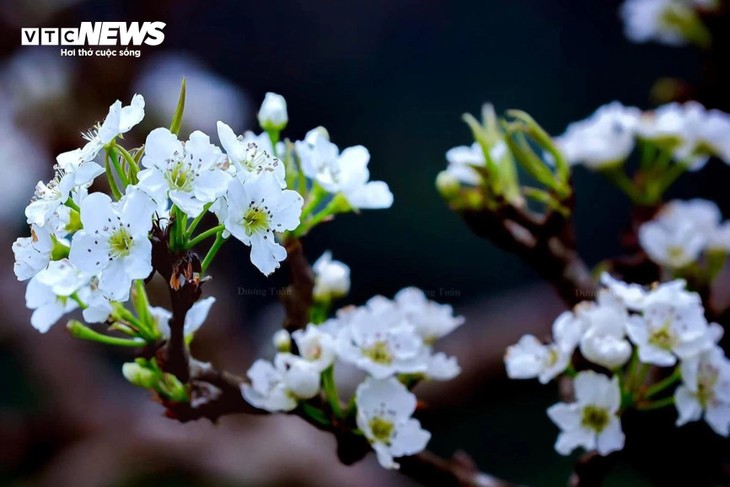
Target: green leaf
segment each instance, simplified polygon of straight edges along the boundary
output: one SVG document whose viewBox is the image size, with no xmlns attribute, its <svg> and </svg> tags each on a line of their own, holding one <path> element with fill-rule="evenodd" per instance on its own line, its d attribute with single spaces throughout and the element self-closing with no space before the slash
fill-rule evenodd
<svg viewBox="0 0 730 487">
<path fill-rule="evenodd" d="M 186 80 L 183 76 L 177 107 L 170 126 L 170 132 L 176 135 L 179 134 L 180 129 L 182 122 L 183 114 L 185 106 L 186 90 Z"/>
</svg>

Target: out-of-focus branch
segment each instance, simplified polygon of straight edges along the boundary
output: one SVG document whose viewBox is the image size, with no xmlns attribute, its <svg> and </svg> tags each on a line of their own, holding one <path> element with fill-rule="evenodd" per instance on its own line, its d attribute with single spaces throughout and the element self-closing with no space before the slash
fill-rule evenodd
<svg viewBox="0 0 730 487">
<path fill-rule="evenodd" d="M 280 297 L 286 313 L 283 327 L 290 332 L 306 327 L 309 320 L 309 313 L 313 303 L 314 274 L 304 254 L 300 239 L 289 239 L 286 243 L 286 248 L 288 255 L 285 265 L 289 272 L 290 282 Z"/>
<path fill-rule="evenodd" d="M 548 212 L 546 216 L 537 215 L 524 208 L 519 208 L 507 203 L 494 210 L 476 210 L 468 209 L 460 211 L 461 216 L 474 234 L 491 241 L 503 250 L 516 254 L 524 260 L 554 287 L 565 303 L 571 306 L 596 295 L 596 285 L 586 265 L 575 250 L 575 238 L 570 220 L 557 212 Z"/>
</svg>

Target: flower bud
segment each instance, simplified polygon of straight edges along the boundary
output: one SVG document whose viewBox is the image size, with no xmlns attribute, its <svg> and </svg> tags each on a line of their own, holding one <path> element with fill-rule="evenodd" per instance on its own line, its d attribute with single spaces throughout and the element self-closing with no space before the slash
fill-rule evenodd
<svg viewBox="0 0 730 487">
<path fill-rule="evenodd" d="M 299 399 L 309 399 L 315 396 L 320 391 L 320 373 L 310 364 L 303 360 L 296 360 L 289 364 L 289 368 L 284 374 L 284 380 L 288 389 L 293 395 Z"/>
<path fill-rule="evenodd" d="M 132 362 L 123 364 L 122 373 L 127 380 L 134 385 L 148 389 L 152 388 L 157 384 L 159 377 L 154 372 L 147 368 L 146 368 L 135 362 Z"/>
<path fill-rule="evenodd" d="M 282 329 L 273 334 L 272 342 L 277 351 L 282 352 L 289 352 L 291 348 L 291 338 L 289 332 L 286 330 Z"/>
<path fill-rule="evenodd" d="M 321 301 L 328 301 L 332 299 L 345 296 L 350 290 L 350 268 L 345 264 L 338 261 L 332 260 L 331 252 L 327 251 L 313 264 L 313 268 L 315 275 L 315 284 L 313 294 L 315 299 Z"/>
<path fill-rule="evenodd" d="M 266 131 L 280 131 L 286 126 L 288 121 L 287 106 L 284 97 L 275 93 L 270 92 L 266 93 L 265 98 L 258 113 L 258 120 L 261 127 Z"/>
<path fill-rule="evenodd" d="M 440 194 L 446 199 L 450 199 L 458 195 L 460 190 L 460 185 L 458 179 L 446 170 L 439 172 L 436 179 L 436 187 Z"/>
</svg>

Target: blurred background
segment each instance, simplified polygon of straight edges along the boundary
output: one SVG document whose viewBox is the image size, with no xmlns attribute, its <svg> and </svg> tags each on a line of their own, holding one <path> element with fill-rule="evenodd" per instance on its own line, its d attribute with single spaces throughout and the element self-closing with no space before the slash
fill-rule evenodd
<svg viewBox="0 0 730 487">
<path fill-rule="evenodd" d="M 372 178 L 387 181 L 396 198 L 392 209 L 344 216 L 315 230 L 304 242 L 311 261 L 328 249 L 352 268 L 352 294 L 340 304 L 360 304 L 375 293 L 390 296 L 404 286 L 417 285 L 467 317 L 467 324 L 443 344 L 459 358 L 465 373 L 452 383 L 422 386 L 420 393 L 430 405 L 421 418 L 434 435 L 429 447 L 445 456 L 463 448 L 488 473 L 531 485 L 564 485 L 575 457 L 562 458 L 551 448 L 557 432 L 543 411 L 558 399 L 557 390 L 530 382 L 506 382 L 501 359 L 504 348 L 526 332 L 544 334 L 563 305 L 521 261 L 474 237 L 442 201 L 433 184 L 448 148 L 472 142 L 461 113 L 478 113 L 483 102 L 492 101 L 499 112 L 512 108 L 527 110 L 553 135 L 611 100 L 650 109 L 662 94 L 652 89 L 660 78 L 677 78 L 684 97 L 703 92 L 707 105 L 728 110 L 726 98 L 707 91 L 708 55 L 695 49 L 633 44 L 624 38 L 616 1 L 460 0 L 282 1 L 168 1 L 0 0 L 0 258 L 2 262 L 0 337 L 0 486 L 330 486 L 411 485 L 404 477 L 380 469 L 372 457 L 350 468 L 336 463 L 333 439 L 291 416 L 225 417 L 218 423 L 179 424 L 162 417 L 163 408 L 121 378 L 120 367 L 129 354 L 72 340 L 60 324 L 43 337 L 30 327 L 23 286 L 12 273 L 11 241 L 27 234 L 23 211 L 38 180 L 50 180 L 55 154 L 81 145 L 80 131 L 96 124 L 117 97 L 126 103 L 136 91 L 147 99 L 147 117 L 127 138 L 134 146 L 148 129 L 169 124 L 182 75 L 188 78 L 188 101 L 183 132 L 201 128 L 215 138 L 215 120 L 226 120 L 237 133 L 256 128 L 255 113 L 267 90 L 285 95 L 291 120 L 284 134 L 294 140 L 321 124 L 340 147 L 362 144 L 370 150 Z M 275 290 L 286 278 L 281 272 L 268 281 L 250 265 L 246 247 L 227 245 L 211 271 L 215 279 L 207 291 L 219 300 L 193 347 L 196 356 L 242 375 L 256 357 L 274 353 L 268 339 L 282 317 Z M 143 47 L 140 58 L 61 58 L 58 47 L 20 47 L 20 27 L 75 27 L 81 21 L 165 21 L 165 42 L 159 47 Z M 590 265 L 619 252 L 619 235 L 630 220 L 627 200 L 599 176 L 578 168 L 575 175 L 579 250 Z M 714 198 L 729 217 L 730 201 L 725 188 L 729 169 L 715 161 L 706 170 L 684 177 L 672 196 Z M 653 485 L 633 466 L 620 464 L 609 485 Z M 163 294 L 155 304 L 167 305 Z"/>
</svg>

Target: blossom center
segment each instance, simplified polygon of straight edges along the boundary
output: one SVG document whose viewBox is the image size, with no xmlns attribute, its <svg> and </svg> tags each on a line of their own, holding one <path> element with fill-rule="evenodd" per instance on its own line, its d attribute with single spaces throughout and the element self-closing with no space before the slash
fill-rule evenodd
<svg viewBox="0 0 730 487">
<path fill-rule="evenodd" d="M 675 343 L 675 338 L 670 330 L 670 324 L 671 323 L 667 322 L 660 328 L 653 331 L 652 332 L 649 338 L 649 343 L 659 348 L 666 350 L 671 350 Z"/>
<path fill-rule="evenodd" d="M 192 182 L 194 178 L 192 172 L 190 165 L 183 163 L 185 162 L 180 161 L 171 166 L 166 174 L 166 178 L 171 187 L 184 192 L 190 192 L 192 189 Z"/>
<path fill-rule="evenodd" d="M 243 214 L 242 223 L 247 235 L 251 236 L 254 234 L 267 231 L 269 229 L 268 214 L 260 209 L 259 207 L 251 207 Z"/>
<path fill-rule="evenodd" d="M 120 227 L 109 237 L 109 245 L 111 249 L 111 252 L 114 257 L 125 257 L 130 254 L 133 241 L 132 237 L 125 227 Z"/>
<path fill-rule="evenodd" d="M 378 341 L 369 347 L 363 349 L 363 354 L 371 360 L 376 363 L 383 364 L 390 364 L 393 359 L 389 349 L 388 344 L 384 341 Z"/>
<path fill-rule="evenodd" d="M 609 414 L 607 410 L 593 405 L 588 405 L 583 409 L 582 418 L 582 425 L 587 428 L 594 430 L 599 433 L 605 429 L 609 422 L 610 418 Z"/>
<path fill-rule="evenodd" d="M 375 417 L 370 420 L 368 424 L 372 433 L 373 437 L 378 441 L 384 443 L 389 443 L 393 433 L 394 429 L 393 423 L 380 417 Z"/>
</svg>

